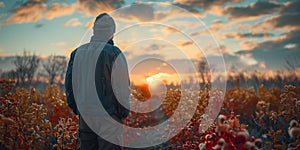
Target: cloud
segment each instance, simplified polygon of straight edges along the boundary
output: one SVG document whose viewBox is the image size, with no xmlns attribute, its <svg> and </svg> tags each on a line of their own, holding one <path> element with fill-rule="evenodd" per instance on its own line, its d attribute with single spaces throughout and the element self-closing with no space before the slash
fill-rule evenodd
<svg viewBox="0 0 300 150">
<path fill-rule="evenodd" d="M 5 6 L 4 2 L 0 2 L 0 8 L 5 7 Z"/>
<path fill-rule="evenodd" d="M 81 24 L 81 22 L 79 22 L 78 18 L 73 18 L 63 23 L 63 26 L 72 26 L 73 27 L 82 25 Z"/>
<path fill-rule="evenodd" d="M 248 29 L 249 27 L 249 25 L 247 24 L 239 24 L 238 26 L 237 24 L 237 29 L 240 30 Z"/>
<path fill-rule="evenodd" d="M 203 10 L 207 10 L 214 14 L 220 15 L 221 13 L 222 15 L 222 6 L 226 3 L 239 3 L 242 1 L 240 0 L 217 0 L 219 1 L 205 0 L 200 1 L 198 0 L 175 0 L 174 3 L 174 4 L 189 10 L 189 11 L 193 12 L 197 12 L 201 11 L 196 8 L 199 8 Z"/>
<path fill-rule="evenodd" d="M 236 54 L 241 55 L 251 54 L 253 58 L 260 62 L 264 61 L 267 67 L 271 69 L 278 70 L 283 69 L 279 67 L 281 66 L 282 68 L 285 63 L 285 59 L 283 58 L 290 56 L 300 57 L 299 49 L 300 47 L 300 30 L 293 30 L 295 31 L 290 31 L 281 36 L 286 37 L 284 38 L 279 38 L 266 41 L 259 43 L 252 48 L 247 50 L 241 50 L 237 52 L 236 53 Z"/>
<path fill-rule="evenodd" d="M 221 20 L 217 19 L 215 21 L 214 19 L 212 23 L 208 28 L 209 30 L 215 33 L 216 32 L 217 32 L 225 26 Z"/>
<path fill-rule="evenodd" d="M 179 43 L 175 44 L 181 47 L 185 47 L 190 46 L 194 44 L 192 41 L 181 40 L 177 42 Z"/>
<path fill-rule="evenodd" d="M 293 13 L 298 13 L 300 12 L 299 8 L 300 6 L 300 2 L 299 0 L 297 1 L 289 1 L 286 3 L 285 4 L 281 11 L 281 14 L 285 14 L 286 12 L 286 14 Z"/>
<path fill-rule="evenodd" d="M 96 16 L 100 14 L 101 13 L 105 12 L 109 12 L 121 7 L 124 3 L 124 0 L 109 0 L 105 1 L 101 0 L 78 0 L 78 7 L 79 11 L 83 12 L 84 13 L 88 16 Z"/>
<path fill-rule="evenodd" d="M 47 5 L 42 2 L 43 1 L 35 0 L 30 0 L 18 7 L 13 10 L 14 13 L 7 19 L 5 21 L 6 24 L 17 24 L 24 23 L 35 22 L 43 18 L 43 13 L 46 11 Z"/>
<path fill-rule="evenodd" d="M 284 46 L 284 48 L 289 49 L 293 49 L 297 47 L 297 45 L 295 44 L 288 44 Z"/>
<path fill-rule="evenodd" d="M 215 20 L 214 19 L 210 25 L 207 25 L 207 28 L 204 28 L 199 31 L 196 30 L 196 32 L 191 33 L 190 36 L 194 36 L 203 35 L 211 36 L 211 32 L 212 33 L 214 34 L 218 32 L 225 27 L 225 24 L 223 23 L 224 22 L 218 19 Z"/>
<path fill-rule="evenodd" d="M 94 20 L 95 21 L 93 18 L 92 20 L 88 21 L 85 26 L 85 28 L 92 28 L 94 24 Z"/>
<path fill-rule="evenodd" d="M 50 20 L 54 18 L 64 16 L 73 14 L 76 9 L 77 5 L 76 3 L 70 5 L 63 3 L 64 4 L 55 3 L 50 6 L 50 7 L 47 11 L 45 15 L 46 19 Z"/>
<path fill-rule="evenodd" d="M 288 30 L 296 30 L 300 29 L 300 19 L 296 19 L 296 18 L 300 18 L 300 1 L 296 1 L 292 2 L 289 2 L 282 6 L 282 7 L 279 12 L 279 15 L 270 17 L 261 22 L 257 23 L 252 27 L 249 29 L 254 32 L 259 32 L 272 31 L 277 29 Z"/>
<path fill-rule="evenodd" d="M 145 49 L 147 51 L 155 51 L 165 49 L 163 48 L 167 47 L 167 45 L 159 44 L 150 44 L 152 45 L 148 45 Z"/>
<path fill-rule="evenodd" d="M 36 28 L 40 28 L 44 26 L 44 24 L 39 23 L 35 25 Z"/>
<path fill-rule="evenodd" d="M 227 38 L 234 39 L 250 38 L 257 38 L 268 37 L 275 36 L 271 33 L 241 33 L 233 32 L 231 33 L 225 33 L 221 35 L 222 38 L 229 39 Z"/>
<path fill-rule="evenodd" d="M 255 3 L 253 3 L 248 6 L 244 7 L 231 7 L 233 6 L 226 7 L 224 13 L 229 15 L 229 19 L 243 19 L 248 18 L 246 19 L 252 18 L 256 18 L 264 15 L 271 14 L 277 11 L 281 8 L 281 5 L 277 3 L 270 1 L 258 1 Z"/>
<path fill-rule="evenodd" d="M 242 41 L 240 44 L 243 49 L 245 50 L 249 50 L 255 48 L 257 45 L 257 43 L 246 41 Z"/>
<path fill-rule="evenodd" d="M 155 18 L 155 11 L 152 3 L 144 3 L 138 2 L 140 3 L 134 3 L 132 4 L 128 7 L 123 8 L 119 10 L 118 9 L 116 14 L 115 12 L 116 17 L 121 18 L 119 19 L 130 20 L 141 21 L 141 22 L 154 20 Z"/>
<path fill-rule="evenodd" d="M 295 30 L 300 28 L 300 19 L 294 19 L 296 18 L 300 18 L 300 13 L 298 14 L 286 14 L 273 17 L 271 17 L 267 19 L 262 22 L 257 23 L 252 27 L 250 29 L 251 31 L 256 32 L 271 31 L 276 29 L 291 30 Z"/>
<path fill-rule="evenodd" d="M 175 18 L 177 19 L 183 17 L 181 18 L 191 17 L 191 14 L 185 10 L 182 9 L 174 6 L 169 3 L 159 4 L 161 3 L 143 2 L 136 2 L 127 7 L 124 7 L 114 12 L 114 18 L 121 19 L 127 21 L 149 22 L 154 21 L 163 21 L 168 20 L 168 24 L 169 23 L 176 21 Z"/>
<path fill-rule="evenodd" d="M 54 3 L 50 6 L 47 6 L 47 0 L 28 0 L 28 1 L 24 3 L 18 7 L 13 10 L 13 14 L 7 19 L 5 21 L 6 24 L 16 24 L 34 22 L 38 21 L 45 18 L 46 19 L 50 20 L 59 17 L 70 15 L 74 13 L 76 11 L 83 13 L 87 16 L 95 16 L 102 12 L 109 12 L 120 7 L 124 4 L 124 0 L 110 0 L 106 1 L 100 0 L 79 0 L 72 4 L 61 3 Z M 1 1 L 0 4 L 1 6 Z"/>
<path fill-rule="evenodd" d="M 243 63 L 250 66 L 255 65 L 259 64 L 258 63 L 258 61 L 253 58 L 254 57 L 243 55 L 241 55 L 240 58 Z"/>
<path fill-rule="evenodd" d="M 175 1 L 174 5 L 179 7 L 183 9 L 188 11 L 189 12 L 194 14 L 200 17 L 203 17 L 205 15 L 203 13 L 199 11 L 200 10 L 196 8 L 198 7 L 191 6 L 184 4 L 176 2 Z"/>
<path fill-rule="evenodd" d="M 166 26 L 161 29 L 162 32 L 167 34 L 180 33 L 180 31 L 175 28 Z"/>
</svg>

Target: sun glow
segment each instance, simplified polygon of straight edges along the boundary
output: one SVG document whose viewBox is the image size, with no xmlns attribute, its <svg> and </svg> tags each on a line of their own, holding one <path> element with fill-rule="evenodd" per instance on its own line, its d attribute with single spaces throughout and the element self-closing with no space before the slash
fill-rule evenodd
<svg viewBox="0 0 300 150">
<path fill-rule="evenodd" d="M 149 84 L 150 83 L 153 81 L 153 77 L 149 76 L 151 77 L 147 77 L 146 80 Z"/>
</svg>

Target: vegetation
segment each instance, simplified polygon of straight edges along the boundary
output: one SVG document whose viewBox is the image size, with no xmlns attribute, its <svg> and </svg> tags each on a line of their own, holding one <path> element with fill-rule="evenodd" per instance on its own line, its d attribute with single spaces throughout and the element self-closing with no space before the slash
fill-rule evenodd
<svg viewBox="0 0 300 150">
<path fill-rule="evenodd" d="M 158 118 L 151 113 L 142 115 L 132 112 L 123 122 L 129 126 L 142 128 L 148 126 L 154 126 L 153 122 L 159 121 L 159 119 L 165 119 L 172 115 L 176 109 L 188 109 L 191 107 L 197 107 L 196 111 L 189 123 L 183 128 L 181 132 L 166 143 L 164 148 L 173 149 L 209 149 L 221 147 L 232 149 L 283 149 L 300 147 L 300 128 L 298 123 L 300 120 L 300 101 L 299 103 L 300 93 L 299 88 L 291 85 L 285 85 L 280 89 L 274 87 L 268 89 L 264 86 L 260 86 L 257 92 L 252 88 L 240 88 L 238 87 L 230 89 L 225 93 L 217 89 L 210 90 L 208 84 L 199 91 L 189 91 L 193 96 L 192 98 L 198 100 L 198 104 L 190 103 L 187 105 L 179 108 L 178 104 L 180 100 L 181 92 L 179 89 L 169 89 L 160 109 L 164 117 Z M 1 88 L 0 107 L 0 149 L 74 149 L 79 147 L 78 132 L 78 116 L 75 116 L 67 106 L 64 93 L 58 86 L 52 85 L 48 86 L 44 92 L 39 92 L 34 89 L 16 88 L 14 90 L 15 81 L 9 80 L 1 80 L 0 84 Z M 210 114 L 204 114 L 204 109 L 210 105 L 216 106 L 221 105 L 219 96 L 225 96 L 225 100 L 218 118 L 211 124 L 205 124 L 206 120 L 213 119 Z M 145 95 L 141 94 L 138 90 L 132 90 L 132 97 L 133 101 L 143 99 Z M 125 142 L 133 141 L 137 137 L 133 136 Z M 208 100 L 212 95 L 213 99 L 209 104 Z M 171 120 L 169 125 L 176 125 Z M 204 126 L 208 126 L 208 130 L 204 130 Z M 214 109 L 208 113 L 215 113 Z M 125 134 L 130 134 L 128 130 Z"/>
</svg>

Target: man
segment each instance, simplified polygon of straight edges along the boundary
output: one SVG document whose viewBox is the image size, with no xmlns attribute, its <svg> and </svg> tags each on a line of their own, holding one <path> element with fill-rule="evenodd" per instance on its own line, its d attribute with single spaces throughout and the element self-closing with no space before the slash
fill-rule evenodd
<svg viewBox="0 0 300 150">
<path fill-rule="evenodd" d="M 102 13 L 96 19 L 93 28 L 93 35 L 91 38 L 90 42 L 81 46 L 72 52 L 68 65 L 65 82 L 66 94 L 68 104 L 75 114 L 79 114 L 79 127 L 80 149 L 84 150 L 89 149 L 107 149 L 112 150 L 117 149 L 121 149 L 120 145 L 122 132 L 122 128 L 118 126 L 117 122 L 121 123 L 123 118 L 127 117 L 129 110 L 124 107 L 129 108 L 129 99 L 130 93 L 128 72 L 126 60 L 122 52 L 114 44 L 112 39 L 115 32 L 115 22 L 107 13 Z M 112 117 L 115 121 L 111 120 Z"/>
</svg>

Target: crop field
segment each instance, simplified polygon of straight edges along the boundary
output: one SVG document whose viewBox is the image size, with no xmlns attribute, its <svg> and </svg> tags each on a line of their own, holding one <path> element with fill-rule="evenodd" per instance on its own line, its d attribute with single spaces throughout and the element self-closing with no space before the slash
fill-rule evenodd
<svg viewBox="0 0 300 150">
<path fill-rule="evenodd" d="M 184 105 L 179 107 L 181 93 L 180 89 L 168 89 L 167 93 L 157 113 L 153 113 L 139 114 L 131 112 L 127 118 L 123 120 L 125 125 L 137 128 L 143 128 L 149 126 L 155 126 L 161 119 L 165 119 L 171 116 L 176 109 L 189 109 L 196 106 L 196 110 L 193 116 L 184 116 L 189 114 L 182 114 L 182 117 L 188 117 L 192 118 L 180 132 L 165 143 L 154 148 L 161 149 L 258 149 L 300 149 L 300 128 L 298 123 L 300 120 L 299 116 L 300 112 L 300 88 L 290 85 L 284 85 L 283 89 L 273 88 L 267 88 L 261 85 L 257 91 L 252 88 L 235 88 L 229 89 L 225 92 L 217 89 L 210 89 L 208 85 L 197 91 L 188 91 L 198 103 L 196 104 L 188 99 L 182 98 L 181 100 L 190 101 Z M 44 92 L 38 92 L 33 88 L 28 89 L 22 88 L 18 88 L 14 89 L 14 82 L 9 80 L 1 80 L 0 115 L 0 149 L 77 149 L 80 143 L 78 136 L 78 116 L 74 115 L 67 105 L 64 92 L 56 85 L 48 86 Z M 132 102 L 145 98 L 139 90 L 132 90 Z M 208 105 L 218 106 L 222 105 L 221 113 L 215 114 L 215 110 L 208 111 L 208 114 L 204 112 Z M 128 143 L 139 137 L 134 133 L 123 130 L 131 137 L 123 141 Z M 203 122 L 213 119 L 211 124 L 205 124 Z M 225 98 L 222 104 L 219 99 L 222 96 Z M 211 118 L 215 115 L 219 116 L 215 119 Z M 169 120 L 171 126 L 177 124 L 172 124 L 172 120 Z M 212 96 L 212 102 L 208 99 Z M 166 137 L 157 137 L 160 138 L 168 138 Z"/>
</svg>

